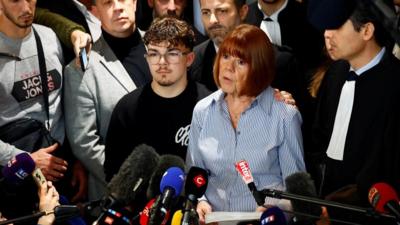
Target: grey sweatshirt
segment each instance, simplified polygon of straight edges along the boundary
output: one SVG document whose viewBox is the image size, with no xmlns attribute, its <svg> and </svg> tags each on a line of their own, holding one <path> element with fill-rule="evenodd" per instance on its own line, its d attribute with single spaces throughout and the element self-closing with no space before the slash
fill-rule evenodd
<svg viewBox="0 0 400 225">
<path fill-rule="evenodd" d="M 32 31 L 22 39 L 11 39 L 0 31 L 0 52 L 5 53 L 19 57 L 20 61 L 12 57 L 4 56 L 0 56 L 0 126 L 22 118 L 34 118 L 44 123 L 47 119 L 44 108 L 40 75 L 35 37 Z M 46 64 L 48 76 L 49 98 L 50 124 L 50 132 L 53 138 L 61 143 L 63 142 L 65 134 L 61 103 L 61 95 L 63 62 L 61 46 L 54 32 L 50 29 L 43 26 L 34 24 L 34 27 L 40 36 L 46 60 Z M 23 151 L 11 145 L 0 140 L 0 165 L 4 165 L 14 156 Z"/>
</svg>

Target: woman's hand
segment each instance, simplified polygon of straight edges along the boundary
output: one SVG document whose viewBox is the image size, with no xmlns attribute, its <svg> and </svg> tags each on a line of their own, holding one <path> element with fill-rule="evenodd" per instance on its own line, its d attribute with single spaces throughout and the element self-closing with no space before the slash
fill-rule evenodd
<svg viewBox="0 0 400 225">
<path fill-rule="evenodd" d="M 54 212 L 54 208 L 59 205 L 59 195 L 57 191 L 50 181 L 46 182 L 48 183 L 43 183 L 39 188 L 38 192 L 39 198 L 39 211 L 44 212 L 47 214 L 39 218 L 38 224 L 43 225 L 50 225 L 54 223 L 55 217 Z"/>
<path fill-rule="evenodd" d="M 205 225 L 205 215 L 212 212 L 212 208 L 210 204 L 207 201 L 203 200 L 204 201 L 199 201 L 197 205 L 197 209 L 196 210 L 199 216 L 199 221 L 201 225 Z"/>
</svg>

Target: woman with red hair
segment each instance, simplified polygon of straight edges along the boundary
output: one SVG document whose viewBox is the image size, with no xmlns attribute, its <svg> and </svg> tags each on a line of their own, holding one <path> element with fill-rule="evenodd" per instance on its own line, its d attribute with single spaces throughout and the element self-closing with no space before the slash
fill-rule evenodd
<svg viewBox="0 0 400 225">
<path fill-rule="evenodd" d="M 228 35 L 220 46 L 214 65 L 214 80 L 220 89 L 196 104 L 193 114 L 187 160 L 188 165 L 202 167 L 210 172 L 208 188 L 203 198 L 196 208 L 203 223 L 205 214 L 214 211 L 256 211 L 257 204 L 247 186 L 235 169 L 235 163 L 243 159 L 247 161 L 253 174 L 255 183 L 258 189 L 269 188 L 281 190 L 285 189 L 284 179 L 292 173 L 305 170 L 303 155 L 300 114 L 296 107 L 274 99 L 274 90 L 270 86 L 275 74 L 275 64 L 274 53 L 271 43 L 263 31 L 253 25 L 240 25 Z M 276 205 L 278 201 L 274 199 L 266 199 L 266 204 Z"/>
</svg>

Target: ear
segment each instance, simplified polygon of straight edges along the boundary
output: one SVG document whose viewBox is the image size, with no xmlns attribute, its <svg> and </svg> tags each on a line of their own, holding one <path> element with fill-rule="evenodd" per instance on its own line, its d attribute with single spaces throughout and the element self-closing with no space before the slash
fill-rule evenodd
<svg viewBox="0 0 400 225">
<path fill-rule="evenodd" d="M 239 15 L 242 22 L 246 19 L 248 12 L 249 8 L 247 4 L 245 4 L 240 8 L 239 13 Z"/>
<path fill-rule="evenodd" d="M 135 14 L 137 9 L 138 0 L 133 0 L 134 4 L 133 2 L 133 8 Z"/>
<path fill-rule="evenodd" d="M 148 4 L 148 5 L 150 8 L 154 8 L 154 4 L 153 0 L 147 0 Z"/>
<path fill-rule="evenodd" d="M 187 61 L 186 59 L 186 66 L 189 67 L 191 66 L 194 61 L 195 57 L 195 55 L 193 51 L 189 53 L 188 53 L 186 57 Z"/>
<path fill-rule="evenodd" d="M 365 40 L 369 40 L 373 39 L 375 31 L 375 25 L 374 27 L 373 23 L 369 22 L 367 23 L 363 26 L 361 31 L 363 36 L 364 41 Z"/>
<path fill-rule="evenodd" d="M 90 10 L 90 11 L 94 16 L 100 20 L 100 16 L 98 12 L 98 7 L 96 5 L 92 5 L 91 9 Z"/>
</svg>

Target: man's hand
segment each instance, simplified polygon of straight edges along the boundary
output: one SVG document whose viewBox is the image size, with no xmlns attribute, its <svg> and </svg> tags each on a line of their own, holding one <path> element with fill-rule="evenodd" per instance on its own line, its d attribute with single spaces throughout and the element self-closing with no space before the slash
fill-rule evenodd
<svg viewBox="0 0 400 225">
<path fill-rule="evenodd" d="M 40 186 L 38 190 L 39 200 L 39 211 L 48 213 L 47 214 L 47 215 L 40 217 L 38 224 L 45 225 L 50 225 L 54 223 L 55 217 L 54 213 L 49 212 L 53 212 L 55 207 L 59 205 L 59 195 L 57 191 L 50 181 L 45 183 L 44 183 Z"/>
<path fill-rule="evenodd" d="M 291 93 L 285 91 L 281 91 L 278 89 L 274 89 L 274 96 L 276 100 L 285 102 L 287 104 L 292 105 L 296 107 L 296 102 Z"/>
<path fill-rule="evenodd" d="M 212 208 L 210 204 L 206 201 L 203 200 L 198 202 L 196 210 L 199 216 L 199 219 L 200 225 L 205 225 L 205 215 L 212 212 Z"/>
<path fill-rule="evenodd" d="M 64 176 L 65 171 L 66 173 L 67 167 L 68 165 L 66 161 L 60 158 L 56 157 L 50 154 L 54 151 L 59 147 L 59 143 L 57 143 L 45 148 L 39 149 L 39 150 L 33 153 L 31 153 L 31 156 L 35 163 L 38 168 L 40 168 L 47 180 L 52 181 L 56 181 Z"/>
<path fill-rule="evenodd" d="M 322 210 L 321 217 L 320 215 L 320 220 L 316 221 L 316 225 L 329 225 L 331 224 L 328 212 L 326 207 L 322 206 L 321 208 Z"/>
<path fill-rule="evenodd" d="M 80 67 L 79 53 L 81 48 L 86 48 L 87 55 L 89 55 L 91 49 L 92 43 L 91 44 L 92 39 L 90 35 L 80 30 L 74 30 L 71 34 L 71 40 L 76 58 L 75 59 L 77 68 L 78 67 Z"/>
<path fill-rule="evenodd" d="M 87 179 L 88 181 L 86 170 L 83 165 L 78 159 L 74 164 L 72 170 L 73 168 L 72 174 L 73 172 L 72 179 L 72 187 L 78 187 L 78 192 L 73 197 L 71 201 L 73 203 L 75 203 L 79 201 L 83 201 L 87 199 L 87 194 L 88 184 Z"/>
<path fill-rule="evenodd" d="M 262 206 L 257 206 L 255 211 L 258 212 L 263 212 L 267 210 L 269 208 L 273 207 L 273 205 L 264 205 Z"/>
</svg>

